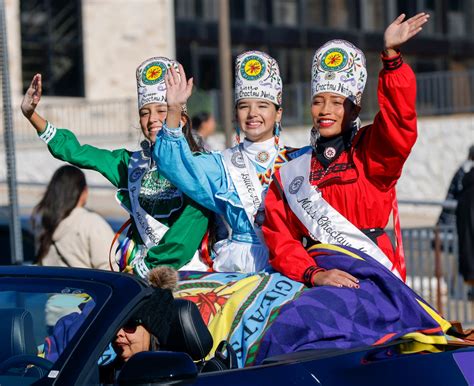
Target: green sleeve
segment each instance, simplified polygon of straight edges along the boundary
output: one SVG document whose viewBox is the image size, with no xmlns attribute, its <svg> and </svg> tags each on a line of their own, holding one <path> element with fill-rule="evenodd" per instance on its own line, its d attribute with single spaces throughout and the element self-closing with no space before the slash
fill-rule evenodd
<svg viewBox="0 0 474 386">
<path fill-rule="evenodd" d="M 128 170 L 128 162 L 131 154 L 125 149 L 120 149 L 112 151 L 98 148 L 88 145 L 81 145 L 74 134 L 70 131 L 66 129 L 57 129 L 55 135 L 48 141 L 48 148 L 50 152 L 54 157 L 63 161 L 68 162 L 80 168 L 94 170 L 100 173 L 116 187 L 126 187 Z"/>
<path fill-rule="evenodd" d="M 208 228 L 208 222 L 209 212 L 198 204 L 185 197 L 187 201 L 186 205 L 182 213 L 165 234 L 157 246 L 150 249 L 145 259 L 145 264 L 150 270 L 159 265 L 167 265 L 172 267 L 178 269 L 189 263 L 199 246 Z"/>
</svg>

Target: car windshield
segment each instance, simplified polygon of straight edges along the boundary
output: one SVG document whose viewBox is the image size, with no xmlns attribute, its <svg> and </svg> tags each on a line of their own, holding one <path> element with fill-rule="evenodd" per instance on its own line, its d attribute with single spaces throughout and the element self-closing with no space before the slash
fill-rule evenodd
<svg viewBox="0 0 474 386">
<path fill-rule="evenodd" d="M 15 384 L 14 378 L 18 377 L 21 384 L 28 384 L 47 374 L 54 364 L 68 348 L 69 343 L 74 342 L 75 336 L 86 327 L 93 314 L 97 313 L 108 294 L 108 287 L 104 285 L 80 280 L 72 280 L 44 278 L 14 278 L 2 277 L 0 281 L 0 384 L 4 384 L 2 377 L 8 377 L 8 384 Z"/>
</svg>

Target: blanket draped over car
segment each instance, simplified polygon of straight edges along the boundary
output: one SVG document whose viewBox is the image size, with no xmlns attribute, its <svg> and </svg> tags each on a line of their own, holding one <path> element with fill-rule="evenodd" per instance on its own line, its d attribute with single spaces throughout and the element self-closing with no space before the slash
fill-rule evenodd
<svg viewBox="0 0 474 386">
<path fill-rule="evenodd" d="M 239 367 L 251 364 L 255 358 L 256 348 L 266 329 L 277 315 L 281 306 L 301 295 L 304 288 L 303 284 L 293 281 L 278 273 L 262 273 L 256 274 L 234 273 L 207 273 L 187 272 L 180 271 L 181 278 L 175 297 L 186 298 L 196 303 L 213 337 L 214 344 L 210 357 L 214 353 L 220 341 L 227 340 L 236 351 Z"/>
<path fill-rule="evenodd" d="M 348 272 L 359 279 L 361 288 L 355 289 L 324 286 L 308 288 L 278 273 L 243 274 L 239 273 L 184 273 L 180 281 L 176 295 L 196 302 L 213 336 L 215 346 L 225 338 L 236 350 L 240 367 L 261 363 L 266 358 L 281 354 L 313 349 L 350 348 L 382 344 L 398 338 L 408 338 L 424 344 L 446 344 L 445 332 L 452 326 L 420 297 L 382 265 L 363 252 L 346 247 L 318 244 L 307 250 L 320 266 L 326 269 L 336 268 Z"/>
</svg>

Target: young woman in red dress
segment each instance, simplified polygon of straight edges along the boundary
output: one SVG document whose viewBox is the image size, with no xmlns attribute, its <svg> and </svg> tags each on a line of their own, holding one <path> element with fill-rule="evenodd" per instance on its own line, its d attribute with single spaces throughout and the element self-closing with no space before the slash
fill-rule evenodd
<svg viewBox="0 0 474 386">
<path fill-rule="evenodd" d="M 358 279 L 348 273 L 338 269 L 326 270 L 320 268 L 305 248 L 317 242 L 348 246 L 366 252 L 384 265 L 400 278 L 405 279 L 405 270 L 396 205 L 395 186 L 417 137 L 417 127 L 415 106 L 416 92 L 416 80 L 413 71 L 403 60 L 399 50 L 402 45 L 421 31 L 423 25 L 428 21 L 429 15 L 421 13 L 405 21 L 405 14 L 400 15 L 384 32 L 385 48 L 381 56 L 383 67 L 379 74 L 378 97 L 380 110 L 371 125 L 360 128 L 358 117 L 367 74 L 363 52 L 345 40 L 332 40 L 318 49 L 314 56 L 312 68 L 312 104 L 311 109 L 313 124 L 311 145 L 303 156 L 291 161 L 276 172 L 265 201 L 266 215 L 263 231 L 270 253 L 270 262 L 274 269 L 309 286 L 326 285 L 358 288 Z M 397 243 L 395 251 L 385 230 L 393 209 Z"/>
</svg>

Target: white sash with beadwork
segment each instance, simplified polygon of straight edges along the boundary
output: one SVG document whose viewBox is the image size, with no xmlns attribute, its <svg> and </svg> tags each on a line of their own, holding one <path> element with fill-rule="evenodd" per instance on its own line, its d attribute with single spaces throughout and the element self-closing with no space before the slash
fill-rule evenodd
<svg viewBox="0 0 474 386">
<path fill-rule="evenodd" d="M 123 206 L 130 214 L 134 218 L 137 229 L 145 246 L 149 249 L 158 244 L 169 228 L 157 220 L 143 209 L 139 202 L 139 195 L 143 176 L 145 175 L 149 168 L 149 159 L 144 156 L 142 151 L 137 151 L 132 153 L 128 167 L 128 192 L 131 204 L 131 210 Z"/>
<path fill-rule="evenodd" d="M 264 219 L 263 200 L 264 202 L 264 189 L 258 178 L 257 171 L 254 165 L 245 154 L 241 151 L 243 145 L 239 144 L 222 152 L 223 160 L 233 182 L 246 214 L 256 234 L 259 238 L 263 245 L 265 245 L 261 226 Z"/>
<path fill-rule="evenodd" d="M 131 211 L 124 205 L 121 206 L 134 218 L 136 226 L 144 245 L 136 245 L 137 249 L 132 265 L 137 270 L 141 277 L 145 277 L 149 270 L 144 261 L 148 249 L 158 245 L 160 241 L 169 228 L 147 213 L 141 206 L 139 202 L 139 194 L 143 177 L 149 168 L 149 157 L 144 157 L 143 150 L 132 152 L 128 167 L 128 191 L 131 204 Z M 201 261 L 199 251 L 196 251 L 190 262 L 178 270 L 187 270 L 206 271 L 209 267 Z"/>
<path fill-rule="evenodd" d="M 390 260 L 379 247 L 326 201 L 317 187 L 311 185 L 309 180 L 311 165 L 312 149 L 308 152 L 282 166 L 280 172 L 282 185 L 288 204 L 293 212 L 307 229 L 311 238 L 322 243 L 345 245 L 363 251 L 376 260 L 400 278 L 400 275 Z"/>
</svg>

